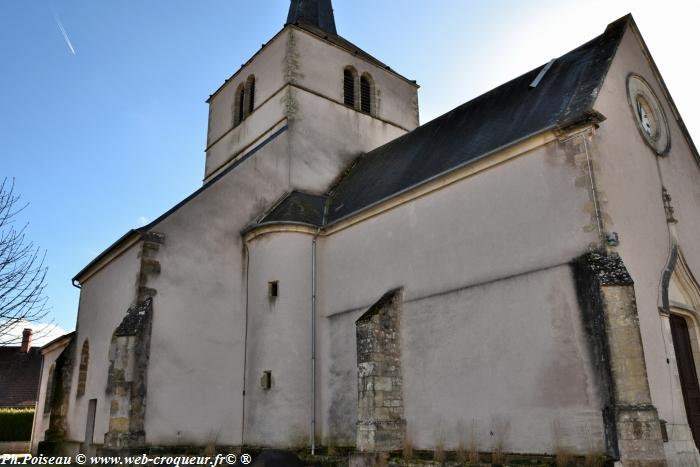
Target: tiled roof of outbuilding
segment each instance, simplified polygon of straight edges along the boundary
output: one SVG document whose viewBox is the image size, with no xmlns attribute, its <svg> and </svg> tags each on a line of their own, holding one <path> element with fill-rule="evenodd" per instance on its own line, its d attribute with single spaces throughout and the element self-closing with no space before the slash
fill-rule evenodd
<svg viewBox="0 0 700 467">
<path fill-rule="evenodd" d="M 40 348 L 32 348 L 26 353 L 20 351 L 20 347 L 14 346 L 0 347 L 0 407 L 33 407 L 36 401 L 40 377 L 42 357 Z"/>
</svg>

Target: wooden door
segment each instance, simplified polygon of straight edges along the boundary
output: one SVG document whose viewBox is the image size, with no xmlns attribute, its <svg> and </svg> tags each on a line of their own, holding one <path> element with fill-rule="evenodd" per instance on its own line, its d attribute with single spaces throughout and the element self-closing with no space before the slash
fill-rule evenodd
<svg viewBox="0 0 700 467">
<path fill-rule="evenodd" d="M 689 331 L 687 323 L 683 317 L 671 314 L 670 319 L 672 334 L 680 380 L 688 422 L 692 432 L 696 444 L 700 449 L 700 388 L 693 356 Z"/>
</svg>

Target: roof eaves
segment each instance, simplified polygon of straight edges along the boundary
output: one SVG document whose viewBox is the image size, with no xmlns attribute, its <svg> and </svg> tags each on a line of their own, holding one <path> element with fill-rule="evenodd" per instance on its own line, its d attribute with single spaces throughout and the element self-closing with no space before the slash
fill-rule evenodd
<svg viewBox="0 0 700 467">
<path fill-rule="evenodd" d="M 42 355 L 65 342 L 64 341 L 68 342 L 72 339 L 76 332 L 74 331 L 63 335 L 57 338 L 42 346 L 41 349 Z"/>
<path fill-rule="evenodd" d="M 248 226 L 241 230 L 241 236 L 245 237 L 248 234 L 258 229 L 269 226 L 283 226 L 287 225 L 292 226 L 298 226 L 307 227 L 313 229 L 320 229 L 323 227 L 321 226 L 310 223 L 296 221 L 282 220 L 275 220 L 273 221 L 269 221 L 253 224 L 249 224 Z"/>
<path fill-rule="evenodd" d="M 100 260 L 116 248 L 131 235 L 136 234 L 142 235 L 155 227 L 164 220 L 183 206 L 203 192 L 251 157 L 270 142 L 288 129 L 288 125 L 285 125 L 267 138 L 240 158 L 224 169 L 221 172 L 163 214 L 153 221 L 145 226 L 136 229 L 132 229 L 111 245 L 85 267 L 72 279 L 74 284 L 85 273 Z"/>
<path fill-rule="evenodd" d="M 80 278 L 84 276 L 89 270 L 107 256 L 111 252 L 124 242 L 136 235 L 141 236 L 143 231 L 143 227 L 138 229 L 131 229 L 116 241 L 109 246 L 91 261 L 72 278 L 73 284 L 80 283 Z"/>
</svg>

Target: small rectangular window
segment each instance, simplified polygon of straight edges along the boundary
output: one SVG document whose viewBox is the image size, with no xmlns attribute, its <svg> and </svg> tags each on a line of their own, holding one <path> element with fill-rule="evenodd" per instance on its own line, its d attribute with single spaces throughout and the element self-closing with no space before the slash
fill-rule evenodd
<svg viewBox="0 0 700 467">
<path fill-rule="evenodd" d="M 279 294 L 279 282 L 277 281 L 273 281 L 268 283 L 268 293 L 270 298 L 277 298 Z"/>
<path fill-rule="evenodd" d="M 271 371 L 270 370 L 266 370 L 265 372 L 264 370 L 261 380 L 261 385 L 262 389 L 267 390 L 271 389 L 272 381 Z"/>
</svg>

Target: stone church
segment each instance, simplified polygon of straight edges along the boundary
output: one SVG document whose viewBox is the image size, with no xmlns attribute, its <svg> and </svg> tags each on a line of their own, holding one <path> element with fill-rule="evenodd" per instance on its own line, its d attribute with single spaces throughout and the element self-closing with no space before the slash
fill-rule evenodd
<svg viewBox="0 0 700 467">
<path fill-rule="evenodd" d="M 456 449 L 467 441 L 483 452 L 548 453 L 564 448 L 575 454 L 601 453 L 626 465 L 700 465 L 700 386 L 696 369 L 700 363 L 700 157 L 631 15 L 623 17 L 585 44 L 420 126 L 416 83 L 337 34 L 331 0 L 292 0 L 286 25 L 210 96 L 204 185 L 147 226 L 127 232 L 73 278 L 80 294 L 76 332 L 46 347 L 34 442 L 42 452 L 158 452 L 250 446 L 322 448 L 329 445 L 352 447 L 363 453 L 399 450 L 408 443 L 419 450 Z"/>
</svg>

